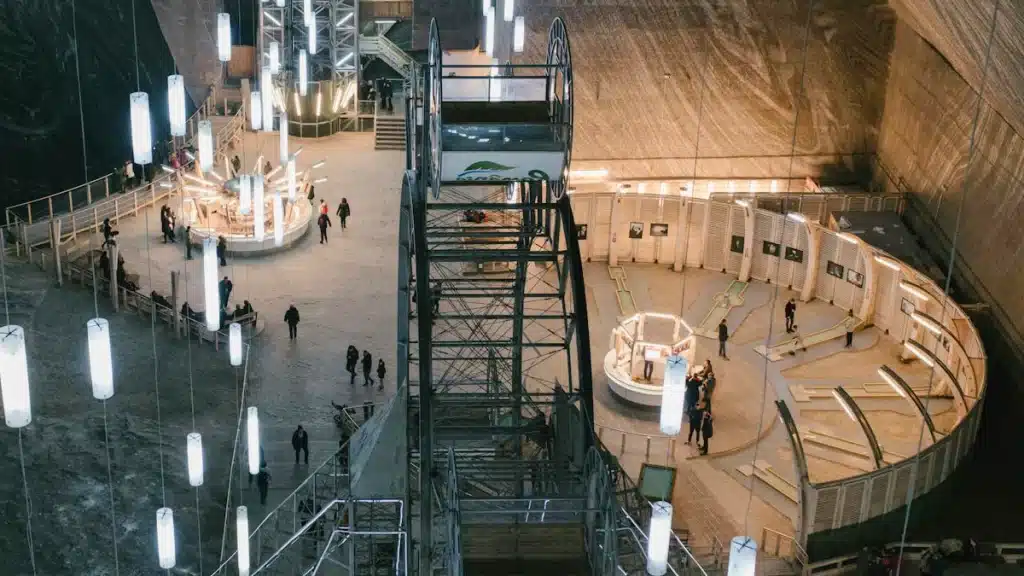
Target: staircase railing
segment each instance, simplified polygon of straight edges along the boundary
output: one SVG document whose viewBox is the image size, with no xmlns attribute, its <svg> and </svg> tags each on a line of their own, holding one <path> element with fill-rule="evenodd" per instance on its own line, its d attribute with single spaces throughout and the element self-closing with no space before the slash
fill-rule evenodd
<svg viewBox="0 0 1024 576">
<path fill-rule="evenodd" d="M 447 454 L 448 466 L 448 473 L 446 485 L 446 499 L 447 503 L 446 518 L 447 542 L 446 550 L 447 572 L 448 576 L 462 576 L 461 519 L 459 496 L 459 486 L 456 468 L 454 449 L 450 447 Z"/>
<path fill-rule="evenodd" d="M 808 563 L 808 557 L 806 552 L 800 544 L 791 536 L 763 526 L 760 544 L 761 551 L 764 555 L 792 561 L 796 563 L 801 571 Z"/>
<path fill-rule="evenodd" d="M 360 52 L 365 55 L 373 55 L 381 58 L 405 78 L 409 77 L 413 70 L 413 59 L 393 42 L 384 36 L 360 36 L 359 43 Z"/>
<path fill-rule="evenodd" d="M 669 546 L 667 567 L 674 576 L 689 575 L 697 575 L 708 576 L 706 572 L 685 544 L 675 533 L 671 531 Z M 620 525 L 616 528 L 619 533 L 625 532 L 630 537 L 618 540 L 620 543 L 631 542 L 636 545 L 632 551 L 644 560 L 643 564 L 646 565 L 648 535 L 624 508 L 620 508 Z M 645 568 L 640 571 L 627 570 L 620 565 L 620 574 L 646 574 Z M 620 550 L 620 557 L 625 556 L 626 550 Z"/>
</svg>

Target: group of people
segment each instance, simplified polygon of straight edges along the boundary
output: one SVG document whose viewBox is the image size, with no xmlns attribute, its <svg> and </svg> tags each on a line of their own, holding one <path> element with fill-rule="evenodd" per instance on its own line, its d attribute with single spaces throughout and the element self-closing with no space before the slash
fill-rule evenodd
<svg viewBox="0 0 1024 576">
<path fill-rule="evenodd" d="M 319 214 L 317 222 L 320 232 L 320 244 L 328 243 L 327 229 L 333 225 L 329 217 L 329 204 L 321 198 L 319 208 Z M 336 213 L 340 222 L 340 226 L 342 230 L 346 229 L 347 218 L 351 215 L 351 210 L 347 198 L 342 198 L 341 202 L 338 206 Z"/>
<path fill-rule="evenodd" d="M 705 456 L 708 452 L 708 441 L 713 435 L 713 427 L 712 400 L 717 381 L 710 359 L 706 360 L 700 372 L 696 372 L 687 378 L 684 399 L 684 411 L 689 423 L 689 432 L 685 444 L 690 446 L 694 439 L 695 434 L 699 453 Z M 703 445 L 700 444 L 703 437 Z"/>
<path fill-rule="evenodd" d="M 117 268 L 115 274 L 116 281 L 118 286 L 130 291 L 137 291 L 139 287 L 137 283 L 128 279 L 128 274 L 126 270 L 124 257 L 118 253 L 117 262 Z M 111 264 L 108 251 L 103 250 L 100 256 L 98 265 L 102 277 L 109 280 L 111 276 Z"/>
<path fill-rule="evenodd" d="M 375 81 L 371 80 L 365 80 L 360 91 L 360 100 L 376 100 L 379 98 L 381 109 L 388 112 L 393 112 L 393 85 L 390 80 L 382 78 Z"/>
<path fill-rule="evenodd" d="M 355 385 L 357 365 L 361 364 L 364 382 L 363 386 L 371 386 L 374 382 L 371 375 L 373 366 L 373 359 L 371 354 L 368 350 L 364 350 L 360 362 L 360 356 L 358 351 L 354 345 L 350 345 L 347 350 L 346 357 L 346 369 L 350 375 L 350 384 Z M 386 369 L 383 359 L 379 359 L 376 370 L 378 379 L 379 390 L 383 390 Z"/>
</svg>

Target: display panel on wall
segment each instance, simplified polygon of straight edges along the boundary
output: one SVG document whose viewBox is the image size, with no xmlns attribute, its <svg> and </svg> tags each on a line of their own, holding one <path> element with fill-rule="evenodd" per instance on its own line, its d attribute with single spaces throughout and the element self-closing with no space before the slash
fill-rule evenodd
<svg viewBox="0 0 1024 576">
<path fill-rule="evenodd" d="M 851 269 L 846 271 L 846 281 L 858 287 L 863 287 L 864 278 L 862 274 Z"/>
<path fill-rule="evenodd" d="M 742 236 L 733 235 L 731 238 L 730 251 L 737 253 L 743 253 L 745 246 L 745 238 Z"/>
<path fill-rule="evenodd" d="M 845 267 L 835 262 L 831 261 L 827 261 L 826 268 L 826 273 L 840 279 L 844 279 Z"/>
<path fill-rule="evenodd" d="M 764 241 L 762 249 L 763 254 L 778 257 L 780 252 L 780 244 L 769 241 Z"/>
<path fill-rule="evenodd" d="M 629 232 L 628 234 L 630 239 L 643 239 L 644 226 L 643 222 L 630 222 Z"/>
<path fill-rule="evenodd" d="M 563 152 L 495 152 L 445 151 L 442 155 L 441 181 L 503 181 L 548 180 L 559 177 L 563 173 L 564 156 Z"/>
<path fill-rule="evenodd" d="M 665 237 L 668 235 L 669 225 L 665 223 L 652 223 L 650 226 L 650 236 L 655 237 Z"/>
<path fill-rule="evenodd" d="M 588 232 L 588 224 L 576 224 L 576 234 L 577 240 L 586 240 Z"/>
<path fill-rule="evenodd" d="M 786 247 L 784 256 L 786 260 L 798 263 L 802 263 L 804 259 L 804 254 L 803 250 L 798 249 L 790 247 Z"/>
</svg>

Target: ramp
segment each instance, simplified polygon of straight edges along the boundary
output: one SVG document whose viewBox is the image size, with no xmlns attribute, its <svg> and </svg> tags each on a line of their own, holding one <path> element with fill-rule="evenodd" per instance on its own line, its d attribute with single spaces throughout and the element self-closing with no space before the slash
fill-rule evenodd
<svg viewBox="0 0 1024 576">
<path fill-rule="evenodd" d="M 755 351 L 774 362 L 780 360 L 787 354 L 794 354 L 799 351 L 806 351 L 809 347 L 825 343 L 837 338 L 844 337 L 848 328 L 855 329 L 861 324 L 861 320 L 855 317 L 848 316 L 833 327 L 803 336 L 798 332 L 793 333 L 787 339 L 767 349 L 763 344 L 755 347 Z"/>
<path fill-rule="evenodd" d="M 726 291 L 718 294 L 714 298 L 714 303 L 711 309 L 698 326 L 694 328 L 694 333 L 710 338 L 717 338 L 717 327 L 720 322 L 725 319 L 733 308 L 743 305 L 744 301 L 743 295 L 748 287 L 748 283 L 735 280 L 730 283 Z"/>
</svg>

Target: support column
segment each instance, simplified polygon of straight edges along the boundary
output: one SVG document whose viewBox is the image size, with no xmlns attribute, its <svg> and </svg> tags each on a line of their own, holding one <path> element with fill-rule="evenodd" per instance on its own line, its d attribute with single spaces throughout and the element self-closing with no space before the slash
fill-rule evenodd
<svg viewBox="0 0 1024 576">
<path fill-rule="evenodd" d="M 172 307 L 173 324 L 175 336 L 180 338 L 181 316 L 179 312 L 178 300 L 179 284 L 179 271 L 171 271 L 171 297 L 170 299 Z"/>
<path fill-rule="evenodd" d="M 817 268 L 819 260 L 820 238 L 820 233 L 816 225 L 807 224 L 807 236 L 808 240 L 806 250 L 807 258 L 804 284 L 800 292 L 800 300 L 805 303 L 812 298 L 817 280 Z"/>
<path fill-rule="evenodd" d="M 50 224 L 50 242 L 52 254 L 54 262 L 54 270 L 56 274 L 56 278 L 58 287 L 62 286 L 63 277 L 62 274 L 60 254 L 60 237 L 61 221 L 58 219 L 51 219 Z"/>
<path fill-rule="evenodd" d="M 616 190 L 611 209 L 611 220 L 609 234 L 609 266 L 614 266 L 618 265 L 617 243 L 618 241 L 617 232 L 619 228 L 619 222 L 621 207 L 622 193 L 630 188 L 629 184 L 625 184 L 620 186 L 618 190 Z"/>
<path fill-rule="evenodd" d="M 682 272 L 685 265 L 686 254 L 688 242 L 687 241 L 689 234 L 689 216 L 692 203 L 681 197 L 679 200 L 680 204 L 677 221 L 677 228 L 674 259 L 673 264 L 673 270 L 677 272 Z"/>
<path fill-rule="evenodd" d="M 118 251 L 117 246 L 114 242 L 110 242 L 107 249 L 110 266 L 109 285 L 111 297 L 111 301 L 114 313 L 119 311 L 119 292 L 117 282 L 118 260 Z"/>
<path fill-rule="evenodd" d="M 753 210 L 749 204 L 740 205 L 744 212 L 744 250 L 742 254 L 741 264 L 738 276 L 739 281 L 744 282 L 749 281 L 753 250 L 754 238 L 754 214 Z"/>
</svg>

